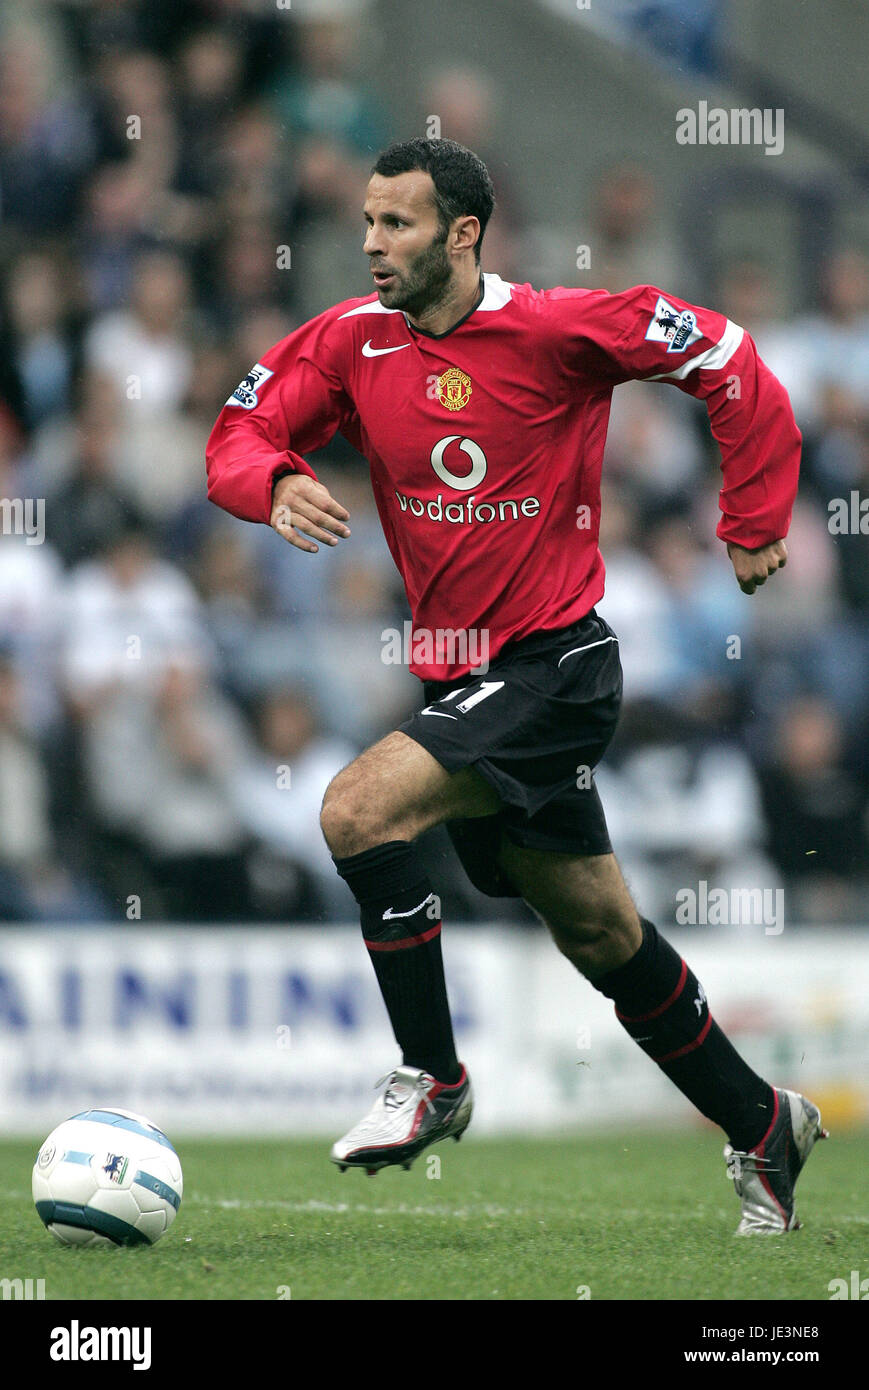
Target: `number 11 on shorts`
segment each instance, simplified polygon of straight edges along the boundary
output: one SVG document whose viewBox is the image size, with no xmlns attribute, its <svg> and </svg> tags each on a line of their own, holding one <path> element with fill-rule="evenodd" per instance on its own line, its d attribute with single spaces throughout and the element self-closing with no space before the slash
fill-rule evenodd
<svg viewBox="0 0 869 1390">
<path fill-rule="evenodd" d="M 502 681 L 491 682 L 487 681 L 482 681 L 478 690 L 472 695 L 454 707 L 460 712 L 465 714 L 478 704 L 503 687 L 506 682 Z M 447 703 L 453 700 L 468 687 L 463 687 L 447 695 L 440 703 Z"/>
</svg>

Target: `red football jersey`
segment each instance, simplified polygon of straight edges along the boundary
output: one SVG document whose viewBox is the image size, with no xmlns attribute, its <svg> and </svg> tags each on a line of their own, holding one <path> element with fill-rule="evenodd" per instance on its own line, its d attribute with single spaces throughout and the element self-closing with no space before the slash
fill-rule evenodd
<svg viewBox="0 0 869 1390">
<path fill-rule="evenodd" d="M 317 476 L 302 456 L 326 444 L 338 430 L 369 461 L 372 486 L 387 543 L 404 582 L 416 631 L 483 633 L 489 661 L 508 640 L 569 625 L 583 617 L 604 594 L 604 564 L 598 547 L 601 470 L 612 389 L 628 379 L 663 381 L 705 400 L 722 458 L 719 537 L 753 549 L 786 536 L 797 486 L 801 440 L 785 390 L 759 358 L 749 334 L 723 316 L 646 285 L 620 293 L 559 288 L 540 291 L 486 273 L 478 306 L 446 334 L 435 336 L 412 327 L 401 310 L 383 308 L 376 295 L 345 301 L 306 323 L 268 351 L 227 401 L 207 445 L 208 495 L 214 502 L 242 519 L 269 523 L 274 476 L 291 470 Z M 449 644 L 410 666 L 421 679 L 449 679 L 465 674 L 476 661 L 439 660 Z"/>
</svg>

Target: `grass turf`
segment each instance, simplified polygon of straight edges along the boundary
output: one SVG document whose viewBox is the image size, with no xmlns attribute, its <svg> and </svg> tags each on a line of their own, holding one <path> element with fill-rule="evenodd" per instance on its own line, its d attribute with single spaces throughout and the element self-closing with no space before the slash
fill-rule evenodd
<svg viewBox="0 0 869 1390">
<path fill-rule="evenodd" d="M 865 1166 L 866 1135 L 852 1132 L 818 1145 L 800 1180 L 798 1210 L 806 1226 L 790 1236 L 737 1241 L 738 1202 L 727 1180 L 719 1140 L 712 1132 L 648 1134 L 632 1132 L 580 1138 L 446 1141 L 419 1158 L 410 1173 L 387 1168 L 374 1179 L 353 1170 L 341 1176 L 328 1160 L 328 1142 L 179 1141 L 185 1178 L 185 1197 L 172 1231 L 154 1248 L 84 1250 L 60 1247 L 42 1227 L 30 1201 L 30 1173 L 37 1143 L 0 1143 L 0 1277 L 44 1279 L 46 1299 L 339 1299 L 575 1300 L 585 1285 L 592 1300 L 625 1299 L 828 1300 L 828 1281 L 869 1267 L 869 1220 Z M 440 1177 L 428 1176 L 434 1158 L 440 1159 Z"/>
</svg>

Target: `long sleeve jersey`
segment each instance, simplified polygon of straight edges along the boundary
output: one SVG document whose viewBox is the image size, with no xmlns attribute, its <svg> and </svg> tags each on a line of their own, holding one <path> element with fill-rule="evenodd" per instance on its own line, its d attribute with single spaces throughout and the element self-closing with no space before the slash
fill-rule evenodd
<svg viewBox="0 0 869 1390">
<path fill-rule="evenodd" d="M 408 596 L 415 632 L 485 632 L 490 661 L 509 640 L 570 625 L 585 615 L 604 594 L 604 563 L 598 546 L 601 472 L 612 390 L 627 379 L 667 382 L 705 401 L 722 462 L 718 537 L 752 550 L 786 536 L 797 487 L 801 440 L 786 391 L 759 357 L 750 335 L 718 312 L 691 305 L 650 285 L 618 293 L 560 288 L 541 291 L 485 273 L 477 306 L 447 333 L 436 336 L 414 327 L 401 310 L 382 307 L 376 295 L 344 301 L 309 321 L 265 353 L 229 399 L 216 422 L 207 445 L 208 495 L 216 504 L 245 520 L 269 523 L 274 480 L 287 471 L 317 476 L 303 456 L 325 445 L 338 431 L 366 458 L 383 531 Z M 410 664 L 422 679 L 443 680 L 463 676 L 470 667 L 436 661 Z"/>
</svg>

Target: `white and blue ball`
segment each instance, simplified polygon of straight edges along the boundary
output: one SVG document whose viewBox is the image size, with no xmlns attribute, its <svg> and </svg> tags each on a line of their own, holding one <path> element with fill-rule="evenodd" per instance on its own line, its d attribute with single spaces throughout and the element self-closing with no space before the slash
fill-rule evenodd
<svg viewBox="0 0 869 1390">
<path fill-rule="evenodd" d="M 52 1235 L 64 1245 L 153 1245 L 168 1231 L 179 1209 L 183 1191 L 182 1171 L 178 1156 L 165 1134 L 147 1119 L 130 1111 L 114 1109 L 91 1109 L 74 1116 L 55 1128 L 39 1149 L 32 1174 L 32 1192 L 38 1214 Z"/>
</svg>

